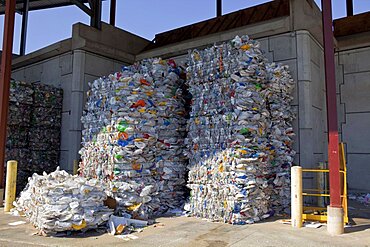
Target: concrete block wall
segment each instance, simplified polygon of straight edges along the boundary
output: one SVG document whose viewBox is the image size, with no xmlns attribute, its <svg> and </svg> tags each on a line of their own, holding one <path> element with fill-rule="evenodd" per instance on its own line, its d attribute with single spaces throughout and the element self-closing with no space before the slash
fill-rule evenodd
<svg viewBox="0 0 370 247">
<path fill-rule="evenodd" d="M 344 51 L 340 51 L 336 53 L 336 67 L 337 72 L 336 76 L 337 84 L 338 106 L 339 112 L 338 116 L 340 129 L 341 129 L 340 136 L 345 144 L 348 173 L 348 178 L 349 190 L 356 191 L 362 191 L 366 192 L 370 191 L 370 129 L 370 64 L 369 60 L 370 54 L 370 47 L 351 49 Z"/>
<path fill-rule="evenodd" d="M 60 164 L 61 168 L 71 172 L 73 171 L 73 161 L 79 159 L 78 152 L 80 148 L 82 126 L 80 121 L 86 100 L 86 93 L 88 89 L 88 83 L 103 75 L 108 75 L 113 72 L 118 71 L 124 63 L 120 61 L 105 57 L 83 50 L 74 50 L 30 65 L 13 70 L 12 77 L 15 79 L 30 82 L 37 82 L 57 87 L 63 89 L 62 129 L 61 131 L 60 158 Z"/>
</svg>

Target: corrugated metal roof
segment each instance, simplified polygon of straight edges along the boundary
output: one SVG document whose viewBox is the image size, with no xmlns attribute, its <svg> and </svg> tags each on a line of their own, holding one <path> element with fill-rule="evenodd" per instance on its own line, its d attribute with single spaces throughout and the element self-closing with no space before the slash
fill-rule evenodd
<svg viewBox="0 0 370 247">
<path fill-rule="evenodd" d="M 156 35 L 154 40 L 144 49 L 144 51 L 179 42 L 220 32 L 248 25 L 259 22 L 290 15 L 290 9 L 289 0 L 276 0 L 234 12 L 215 18 L 179 28 L 162 33 Z"/>
<path fill-rule="evenodd" d="M 37 10 L 51 8 L 64 6 L 73 5 L 72 1 L 70 0 L 29 0 L 29 10 Z M 0 0 L 0 14 L 4 14 L 5 10 L 5 0 Z M 23 0 L 16 0 L 16 9 L 21 11 L 23 7 Z M 86 0 L 81 0 L 81 2 L 89 2 Z"/>
<path fill-rule="evenodd" d="M 370 11 L 368 12 L 363 13 L 334 20 L 334 35 L 337 37 L 366 32 L 370 31 Z"/>
</svg>

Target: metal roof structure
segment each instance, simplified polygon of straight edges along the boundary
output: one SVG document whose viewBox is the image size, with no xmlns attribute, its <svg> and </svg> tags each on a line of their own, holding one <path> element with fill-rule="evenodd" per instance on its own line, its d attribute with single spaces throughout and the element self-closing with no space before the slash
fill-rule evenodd
<svg viewBox="0 0 370 247">
<path fill-rule="evenodd" d="M 22 15 L 21 39 L 20 50 L 20 55 L 25 55 L 28 18 L 29 11 L 46 9 L 66 6 L 75 5 L 88 15 L 90 16 L 90 25 L 98 29 L 101 29 L 101 24 L 102 2 L 107 0 L 13 0 L 15 11 Z M 116 0 L 111 0 L 110 17 L 110 24 L 113 25 L 115 24 Z M 6 10 L 6 3 L 9 3 L 9 0 L 0 0 L 0 15 L 5 14 Z"/>
<path fill-rule="evenodd" d="M 66 6 L 75 5 L 76 1 L 70 0 L 29 0 L 29 9 L 30 11 L 34 10 L 38 10 L 50 8 Z M 16 3 L 16 10 L 22 11 L 25 1 L 23 0 L 17 0 Z M 5 0 L 0 0 L 0 15 L 4 14 L 5 12 Z M 87 1 L 89 0 L 82 0 L 78 2 L 85 3 L 89 2 Z"/>
<path fill-rule="evenodd" d="M 255 23 L 268 20 L 285 16 L 289 16 L 290 10 L 289 0 L 274 0 L 276 1 L 269 2 L 244 9 L 224 15 L 219 16 L 211 19 L 185 26 L 155 35 L 155 39 L 144 50 L 148 50 L 174 43 L 183 41 L 216 33 L 231 29 L 236 28 Z"/>
</svg>

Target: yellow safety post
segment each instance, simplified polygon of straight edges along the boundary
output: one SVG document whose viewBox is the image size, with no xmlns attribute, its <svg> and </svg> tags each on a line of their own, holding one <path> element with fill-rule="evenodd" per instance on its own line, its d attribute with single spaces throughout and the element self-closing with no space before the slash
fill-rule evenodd
<svg viewBox="0 0 370 247">
<path fill-rule="evenodd" d="M 78 164 L 77 160 L 74 160 L 73 163 L 73 175 L 79 174 L 78 173 Z"/>
<path fill-rule="evenodd" d="M 296 228 L 300 228 L 302 227 L 303 219 L 302 220 L 303 206 L 302 185 L 302 167 L 298 166 L 294 166 L 292 167 L 291 168 L 291 223 L 292 227 Z"/>
<path fill-rule="evenodd" d="M 16 194 L 16 190 L 17 170 L 17 161 L 13 160 L 7 162 L 7 174 L 6 179 L 5 198 L 5 203 L 4 212 L 10 212 L 10 209 L 13 208 L 13 203 L 15 200 Z"/>
</svg>

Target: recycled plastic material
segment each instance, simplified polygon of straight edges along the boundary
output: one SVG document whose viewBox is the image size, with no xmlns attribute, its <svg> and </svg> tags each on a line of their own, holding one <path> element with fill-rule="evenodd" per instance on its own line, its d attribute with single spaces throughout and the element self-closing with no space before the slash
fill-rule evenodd
<svg viewBox="0 0 370 247">
<path fill-rule="evenodd" d="M 189 167 L 188 186 L 191 190 L 191 194 L 188 207 L 191 215 L 208 219 L 236 224 L 253 223 L 273 215 L 275 211 L 280 212 L 285 210 L 289 201 L 289 169 L 292 163 L 295 153 L 292 149 L 292 138 L 294 134 L 292 128 L 292 122 L 294 115 L 289 104 L 294 83 L 290 76 L 286 66 L 274 64 L 269 64 L 259 47 L 259 43 L 250 39 L 246 35 L 241 38 L 237 36 L 234 40 L 203 50 L 194 50 L 189 53 L 189 66 L 187 70 L 187 75 L 189 90 L 193 97 L 191 113 L 187 128 L 188 136 L 186 140 L 187 148 L 186 154 L 189 159 Z"/>
<path fill-rule="evenodd" d="M 124 227 L 128 226 L 132 226 L 136 228 L 140 228 L 145 227 L 148 225 L 148 222 L 146 221 L 132 219 L 123 217 L 119 217 L 112 215 L 111 215 L 109 220 L 108 223 L 108 230 L 111 235 L 121 234 L 123 231 Z M 121 231 L 116 231 L 119 230 Z"/>
<path fill-rule="evenodd" d="M 26 188 L 14 204 L 15 208 L 11 209 L 14 215 L 24 214 L 34 226 L 42 232 L 48 234 L 65 231 L 76 231 L 80 230 L 85 231 L 89 229 L 94 229 L 108 221 L 113 211 L 104 205 L 104 200 L 107 198 L 102 185 L 97 179 L 87 180 L 81 177 L 71 175 L 64 171 L 60 171 L 58 167 L 57 170 L 49 174 L 44 173 L 43 175 L 33 174 Z"/>
<path fill-rule="evenodd" d="M 17 178 L 17 192 L 20 192 L 25 186 L 29 177 L 35 172 L 40 174 L 44 171 L 51 172 L 55 170 L 59 163 L 60 134 L 62 103 L 63 99 L 62 90 L 50 86 L 37 83 L 29 83 L 12 80 L 10 84 L 10 92 L 6 150 L 6 160 L 18 160 L 19 172 Z"/>
<path fill-rule="evenodd" d="M 87 178 L 99 178 L 109 185 L 108 194 L 116 199 L 118 204 L 117 214 L 123 216 L 131 215 L 134 219 L 147 219 L 173 208 L 181 206 L 184 201 L 186 159 L 183 153 L 186 124 L 184 117 L 185 113 L 181 87 L 183 82 L 179 78 L 180 71 L 173 60 L 166 61 L 159 59 L 152 59 L 127 67 L 123 67 L 122 71 L 99 79 L 90 84 L 86 106 L 82 121 L 84 125 L 81 155 L 80 173 Z"/>
</svg>

